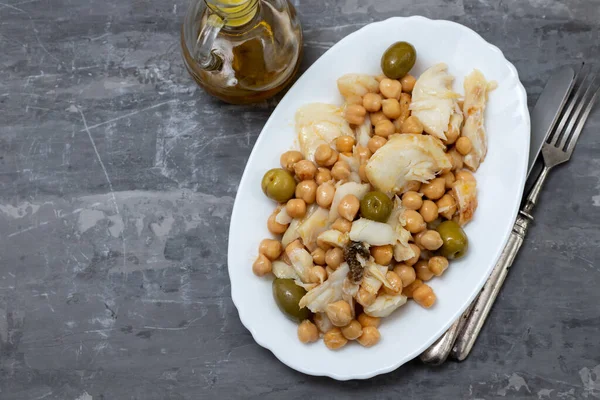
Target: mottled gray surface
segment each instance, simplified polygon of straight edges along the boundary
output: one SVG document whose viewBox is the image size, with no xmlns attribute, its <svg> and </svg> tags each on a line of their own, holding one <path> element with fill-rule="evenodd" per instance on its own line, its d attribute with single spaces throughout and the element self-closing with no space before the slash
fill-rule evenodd
<svg viewBox="0 0 600 400">
<path fill-rule="evenodd" d="M 394 372 L 365 382 L 339 382 L 302 375 L 284 366 L 256 344 L 240 322 L 231 300 L 226 257 L 229 216 L 240 176 L 258 134 L 277 101 L 246 107 L 224 105 L 209 98 L 188 78 L 180 59 L 178 34 L 186 3 L 151 0 L 4 0 L 0 5 L 0 399 L 90 400 L 139 399 L 313 398 L 327 395 L 351 398 L 454 399 L 494 399 L 498 398 L 571 399 L 600 398 L 600 299 L 598 262 L 600 258 L 600 108 L 592 114 L 572 162 L 551 176 L 536 214 L 536 221 L 474 351 L 466 362 L 431 368 L 414 361 Z M 517 67 L 533 104 L 553 68 L 580 60 L 600 63 L 599 0 L 401 0 L 296 0 L 306 38 L 303 70 L 339 39 L 367 23 L 392 16 L 416 14 L 459 21 L 500 47 Z"/>
</svg>

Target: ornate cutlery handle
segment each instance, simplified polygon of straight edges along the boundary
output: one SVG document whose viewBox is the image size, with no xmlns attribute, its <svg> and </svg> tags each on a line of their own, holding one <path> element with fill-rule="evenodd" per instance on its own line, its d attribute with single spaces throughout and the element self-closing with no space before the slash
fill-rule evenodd
<svg viewBox="0 0 600 400">
<path fill-rule="evenodd" d="M 425 363 L 431 365 L 440 365 L 445 362 L 451 351 L 458 335 L 463 329 L 465 323 L 473 308 L 475 301 L 473 301 L 469 306 L 444 334 L 426 350 L 420 355 L 420 359 Z"/>
<path fill-rule="evenodd" d="M 533 219 L 527 212 L 520 211 L 508 241 L 490 277 L 476 301 L 472 312 L 466 321 L 463 330 L 460 332 L 451 354 L 453 358 L 462 361 L 468 356 L 487 318 L 511 266 L 524 240 L 529 224 Z"/>
</svg>

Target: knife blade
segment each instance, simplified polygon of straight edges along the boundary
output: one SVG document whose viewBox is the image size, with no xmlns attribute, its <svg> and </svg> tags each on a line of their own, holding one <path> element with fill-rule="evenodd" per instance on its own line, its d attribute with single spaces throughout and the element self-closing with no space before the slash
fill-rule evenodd
<svg viewBox="0 0 600 400">
<path fill-rule="evenodd" d="M 531 135 L 526 187 L 531 185 L 529 181 L 534 181 L 541 171 L 541 160 L 537 160 L 543 144 L 553 128 L 573 86 L 575 73 L 571 67 L 566 66 L 558 69 L 549 79 L 541 93 L 530 115 L 531 119 Z M 461 316 L 458 320 L 463 323 L 456 322 L 432 345 L 421 354 L 420 358 L 425 364 L 438 365 L 446 360 L 459 336 L 464 334 L 462 330 L 465 321 L 472 312 L 474 303 L 478 297 L 474 301 Z M 495 266 L 491 276 L 498 273 Z"/>
</svg>

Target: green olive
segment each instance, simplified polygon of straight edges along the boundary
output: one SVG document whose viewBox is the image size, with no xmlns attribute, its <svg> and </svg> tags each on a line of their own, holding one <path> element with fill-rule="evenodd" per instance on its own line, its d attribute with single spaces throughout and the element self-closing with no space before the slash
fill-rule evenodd
<svg viewBox="0 0 600 400">
<path fill-rule="evenodd" d="M 294 196 L 296 186 L 296 182 L 291 174 L 285 170 L 280 168 L 275 168 L 266 172 L 262 180 L 261 185 L 263 192 L 270 198 L 278 202 L 283 203 L 287 201 Z"/>
<path fill-rule="evenodd" d="M 272 283 L 273 296 L 280 310 L 289 318 L 295 321 L 300 322 L 310 317 L 310 311 L 306 307 L 301 309 L 299 307 L 299 303 L 303 296 L 307 293 L 305 289 L 295 284 L 294 279 L 281 279 L 277 278 Z"/>
<path fill-rule="evenodd" d="M 366 194 L 360 202 L 360 209 L 361 215 L 365 218 L 380 222 L 386 222 L 392 212 L 393 204 L 386 194 L 378 191 L 373 191 Z"/>
<path fill-rule="evenodd" d="M 414 65 L 416 60 L 416 50 L 410 43 L 401 41 L 402 42 L 397 42 L 390 46 L 384 53 L 381 60 L 381 68 L 384 74 L 391 79 L 399 79 L 405 76 L 411 69 Z"/>
<path fill-rule="evenodd" d="M 460 226 L 460 225 L 453 221 L 444 221 L 436 229 L 443 241 L 443 244 L 439 251 L 441 255 L 449 259 L 456 259 L 461 258 L 466 254 L 468 247 L 468 238 L 464 231 Z"/>
</svg>

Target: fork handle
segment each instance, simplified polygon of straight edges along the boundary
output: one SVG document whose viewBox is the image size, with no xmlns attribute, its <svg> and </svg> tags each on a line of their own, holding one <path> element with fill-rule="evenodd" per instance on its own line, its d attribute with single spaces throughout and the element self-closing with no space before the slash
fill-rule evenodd
<svg viewBox="0 0 600 400">
<path fill-rule="evenodd" d="M 475 301 L 469 305 L 469 306 L 442 336 L 420 355 L 420 358 L 423 363 L 436 366 L 444 363 L 451 352 L 458 334 L 462 331 L 465 323 L 473 308 Z"/>
<path fill-rule="evenodd" d="M 537 203 L 542 188 L 551 169 L 552 168 L 545 165 L 544 166 L 542 171 L 536 180 L 534 185 L 531 189 L 527 197 L 524 208 L 521 210 L 524 212 L 529 215 L 530 215 L 533 209 Z"/>
<path fill-rule="evenodd" d="M 507 244 L 504 249 L 481 293 L 474 304 L 473 311 L 467 319 L 462 330 L 459 334 L 451 353 L 451 356 L 459 361 L 463 361 L 469 354 L 488 316 L 502 286 L 510 268 L 523 242 L 528 229 L 529 224 L 533 219 L 528 213 L 521 211 L 515 223 Z"/>
</svg>

